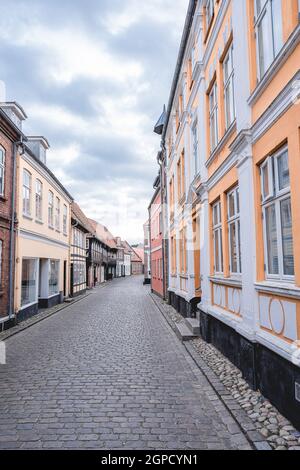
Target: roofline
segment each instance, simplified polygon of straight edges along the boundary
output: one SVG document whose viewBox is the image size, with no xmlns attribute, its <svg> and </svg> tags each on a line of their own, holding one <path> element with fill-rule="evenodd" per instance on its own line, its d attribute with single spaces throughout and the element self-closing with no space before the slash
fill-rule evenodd
<svg viewBox="0 0 300 470">
<path fill-rule="evenodd" d="M 12 105 L 15 105 L 18 109 L 20 115 L 21 115 L 24 120 L 28 118 L 28 117 L 22 106 L 19 103 L 15 101 L 9 101 L 7 102 L 5 101 L 0 103 L 0 107 L 8 107 Z"/>
<path fill-rule="evenodd" d="M 170 118 L 172 108 L 177 86 L 178 81 L 179 77 L 188 40 L 190 31 L 192 24 L 197 3 L 197 0 L 190 0 L 188 8 L 187 15 L 182 36 L 178 57 L 174 74 L 168 105 L 166 119 L 162 135 L 162 141 L 165 141 L 166 132 Z"/>
<path fill-rule="evenodd" d="M 62 184 L 58 179 L 52 172 L 42 161 L 37 158 L 27 145 L 25 145 L 25 149 L 27 154 L 28 154 L 48 173 L 55 182 L 69 198 L 73 203 L 74 199 Z"/>
<path fill-rule="evenodd" d="M 30 141 L 34 141 L 38 140 L 43 141 L 43 142 L 45 145 L 46 149 L 49 149 L 50 147 L 49 141 L 43 136 L 27 136 L 27 140 Z"/>
<path fill-rule="evenodd" d="M 149 206 L 148 205 L 148 209 L 149 211 L 154 201 L 161 189 L 161 185 L 159 184 L 157 188 L 156 188 L 151 200 Z"/>
<path fill-rule="evenodd" d="M 0 106 L 0 114 L 3 118 L 18 135 L 20 137 L 22 137 L 23 141 L 27 141 L 27 137 L 14 123 L 5 112 L 2 108 L 1 110 L 1 104 Z"/>
</svg>

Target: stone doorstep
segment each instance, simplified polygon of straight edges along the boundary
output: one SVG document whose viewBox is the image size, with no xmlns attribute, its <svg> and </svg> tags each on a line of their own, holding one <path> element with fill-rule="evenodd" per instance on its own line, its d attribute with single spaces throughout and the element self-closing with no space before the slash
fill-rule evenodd
<svg viewBox="0 0 300 470">
<path fill-rule="evenodd" d="M 184 342 L 192 340 L 196 338 L 198 336 L 194 334 L 186 324 L 185 321 L 181 321 L 183 322 L 176 323 L 175 326 L 175 332 L 179 339 Z"/>
<path fill-rule="evenodd" d="M 200 336 L 200 321 L 196 318 L 186 318 L 185 321 L 186 325 L 194 336 Z"/>
</svg>

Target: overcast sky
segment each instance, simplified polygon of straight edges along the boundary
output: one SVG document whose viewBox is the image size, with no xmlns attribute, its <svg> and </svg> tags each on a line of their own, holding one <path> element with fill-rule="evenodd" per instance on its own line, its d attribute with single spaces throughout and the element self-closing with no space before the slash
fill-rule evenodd
<svg viewBox="0 0 300 470">
<path fill-rule="evenodd" d="M 24 108 L 28 116 L 24 130 L 29 135 L 43 135 L 50 141 L 51 149 L 48 153 L 48 165 L 77 201 L 88 216 L 108 226 L 115 236 L 119 235 L 131 242 L 137 242 L 143 240 L 142 225 L 146 219 L 148 204 L 153 193 L 152 185 L 158 170 L 156 159 L 160 138 L 153 133 L 153 127 L 168 99 L 187 7 L 189 0 L 0 0 L 0 79 L 6 84 L 6 99 L 18 101 Z"/>
</svg>

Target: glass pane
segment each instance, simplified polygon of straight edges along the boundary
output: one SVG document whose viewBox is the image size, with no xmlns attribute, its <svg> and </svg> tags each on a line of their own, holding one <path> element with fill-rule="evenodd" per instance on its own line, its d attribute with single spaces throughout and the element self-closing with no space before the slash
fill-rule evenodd
<svg viewBox="0 0 300 470">
<path fill-rule="evenodd" d="M 269 274 L 279 274 L 278 255 L 278 242 L 277 237 L 276 218 L 275 205 L 273 204 L 265 209 L 266 227 L 266 238 L 267 248 L 268 266 L 268 270 Z"/>
<path fill-rule="evenodd" d="M 240 221 L 238 221 L 238 244 L 239 260 L 239 272 L 242 273 L 242 269 L 241 256 L 241 243 L 240 226 Z"/>
<path fill-rule="evenodd" d="M 4 188 L 4 171 L 3 167 L 0 167 L 0 194 L 3 194 Z"/>
<path fill-rule="evenodd" d="M 22 306 L 30 304 L 36 301 L 37 292 L 36 287 L 36 283 L 37 271 L 36 267 L 37 265 L 36 260 L 23 259 L 22 264 L 22 279 L 21 298 L 21 302 Z"/>
<path fill-rule="evenodd" d="M 215 270 L 216 272 L 220 272 L 220 266 L 219 259 L 220 261 L 219 243 L 219 231 L 215 231 L 214 236 L 214 240 L 215 264 Z"/>
<path fill-rule="evenodd" d="M 233 217 L 235 214 L 235 194 L 236 193 L 232 192 L 228 195 L 228 210 L 229 218 Z"/>
<path fill-rule="evenodd" d="M 231 272 L 236 273 L 237 273 L 237 266 L 238 268 L 237 259 L 237 247 L 236 228 L 236 224 L 232 223 L 229 227 L 230 248 L 231 258 Z"/>
<path fill-rule="evenodd" d="M 3 150 L 0 149 L 0 164 L 3 164 L 4 162 L 4 155 Z"/>
<path fill-rule="evenodd" d="M 272 24 L 273 32 L 274 48 L 274 52 L 275 56 L 277 55 L 282 47 L 283 43 L 282 22 L 282 8 L 281 1 L 283 0 L 272 0 Z"/>
<path fill-rule="evenodd" d="M 291 202 L 290 198 L 280 202 L 282 203 L 280 204 L 281 218 L 282 238 L 283 260 L 283 271 L 285 275 L 289 275 L 294 276 L 294 266 L 293 243 L 292 225 L 291 208 Z"/>
<path fill-rule="evenodd" d="M 53 295 L 59 293 L 59 283 L 58 285 L 59 279 L 59 261 L 50 260 L 49 269 L 49 295 Z"/>
<path fill-rule="evenodd" d="M 269 175 L 268 171 L 269 169 L 268 164 L 265 164 L 262 169 L 263 190 L 263 197 L 264 199 L 268 197 L 270 194 Z"/>
<path fill-rule="evenodd" d="M 218 224 L 218 207 L 216 204 L 213 208 L 213 224 L 214 226 Z"/>
<path fill-rule="evenodd" d="M 289 187 L 290 183 L 289 173 L 288 158 L 288 152 L 286 152 L 277 158 L 278 174 L 278 178 L 279 190 Z"/>
<path fill-rule="evenodd" d="M 259 55 L 260 73 L 261 78 L 265 73 L 269 67 L 273 59 L 273 55 L 270 49 L 270 44 L 271 36 L 269 28 L 268 17 L 265 12 L 262 17 L 258 26 L 258 51 Z"/>
</svg>

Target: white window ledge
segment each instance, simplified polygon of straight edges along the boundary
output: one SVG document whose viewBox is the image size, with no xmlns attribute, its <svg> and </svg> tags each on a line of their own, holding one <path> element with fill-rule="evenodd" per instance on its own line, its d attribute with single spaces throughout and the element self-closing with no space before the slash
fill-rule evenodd
<svg viewBox="0 0 300 470">
<path fill-rule="evenodd" d="M 259 292 L 279 295 L 287 297 L 298 298 L 300 299 L 300 288 L 291 283 L 264 281 L 266 282 L 255 283 L 255 289 Z"/>
</svg>

